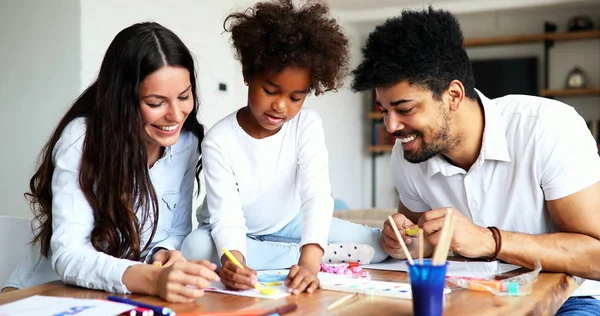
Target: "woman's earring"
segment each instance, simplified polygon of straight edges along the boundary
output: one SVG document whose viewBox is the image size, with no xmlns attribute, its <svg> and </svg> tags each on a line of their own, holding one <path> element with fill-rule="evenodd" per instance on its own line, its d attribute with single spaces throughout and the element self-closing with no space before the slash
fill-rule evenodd
<svg viewBox="0 0 600 316">
<path fill-rule="evenodd" d="M 243 83 L 247 86 L 248 86 L 248 82 L 246 81 Z"/>
</svg>

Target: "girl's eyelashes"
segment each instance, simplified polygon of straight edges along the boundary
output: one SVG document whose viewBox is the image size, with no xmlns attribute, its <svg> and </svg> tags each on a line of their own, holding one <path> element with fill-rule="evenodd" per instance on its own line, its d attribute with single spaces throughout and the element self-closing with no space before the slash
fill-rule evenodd
<svg viewBox="0 0 600 316">
<path fill-rule="evenodd" d="M 263 87 L 264 92 L 268 95 L 275 95 L 276 93 L 277 92 L 273 92 Z"/>
<path fill-rule="evenodd" d="M 278 94 L 278 91 L 271 91 L 264 87 L 263 88 L 264 92 L 268 95 L 272 96 Z M 290 96 L 290 100 L 293 102 L 298 102 L 302 100 L 303 98 L 304 97 L 297 98 L 299 97 Z"/>
</svg>

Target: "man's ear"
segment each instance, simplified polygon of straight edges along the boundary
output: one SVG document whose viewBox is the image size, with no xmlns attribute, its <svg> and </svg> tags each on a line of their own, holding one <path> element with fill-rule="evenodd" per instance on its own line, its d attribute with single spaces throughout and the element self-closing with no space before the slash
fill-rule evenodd
<svg viewBox="0 0 600 316">
<path fill-rule="evenodd" d="M 449 85 L 444 96 L 448 103 L 450 111 L 457 111 L 465 97 L 465 90 L 463 84 L 458 80 L 453 80 Z"/>
</svg>

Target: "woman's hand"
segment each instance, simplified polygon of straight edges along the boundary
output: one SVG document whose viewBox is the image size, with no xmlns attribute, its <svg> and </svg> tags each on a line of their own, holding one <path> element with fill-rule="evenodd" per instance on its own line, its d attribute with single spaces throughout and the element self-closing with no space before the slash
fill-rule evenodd
<svg viewBox="0 0 600 316">
<path fill-rule="evenodd" d="M 160 266 L 167 267 L 178 261 L 187 261 L 179 250 L 173 250 L 161 249 L 156 252 L 153 256 L 152 260 L 152 264 Z"/>
<path fill-rule="evenodd" d="M 212 282 L 220 281 L 218 276 L 214 271 L 217 265 L 204 260 L 200 261 L 183 261 L 179 260 L 168 264 L 166 267 L 160 267 L 160 271 L 156 280 L 157 294 L 166 301 L 176 303 L 189 303 L 193 302 L 198 298 L 204 295 L 203 289 L 209 287 Z"/>
</svg>

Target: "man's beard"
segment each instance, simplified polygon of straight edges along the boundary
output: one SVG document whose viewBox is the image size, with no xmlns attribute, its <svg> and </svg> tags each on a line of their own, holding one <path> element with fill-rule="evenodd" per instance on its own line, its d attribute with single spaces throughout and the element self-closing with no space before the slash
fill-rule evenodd
<svg viewBox="0 0 600 316">
<path fill-rule="evenodd" d="M 393 134 L 398 137 L 404 137 L 409 136 L 405 134 L 416 135 L 415 141 L 420 141 L 420 149 L 417 151 L 404 151 L 404 158 L 411 163 L 420 163 L 428 160 L 438 155 L 448 151 L 452 147 L 458 145 L 458 139 L 450 135 L 450 118 L 447 112 L 444 112 L 441 127 L 433 136 L 431 142 L 425 142 L 423 133 L 416 130 L 410 133 L 405 133 L 397 132 Z"/>
</svg>

